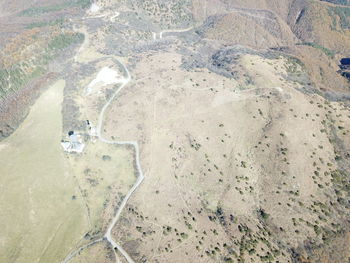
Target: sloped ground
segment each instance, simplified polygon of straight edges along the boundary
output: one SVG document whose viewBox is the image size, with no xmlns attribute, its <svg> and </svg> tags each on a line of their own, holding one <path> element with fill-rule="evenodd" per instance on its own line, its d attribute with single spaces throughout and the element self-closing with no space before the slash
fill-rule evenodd
<svg viewBox="0 0 350 263">
<path fill-rule="evenodd" d="M 102 68 L 109 67 L 123 75 L 120 62 L 126 64 L 132 79 L 107 109 L 102 135 L 116 141 L 137 141 L 140 146 L 142 167 L 146 178 L 131 198 L 112 232 L 114 237 L 136 262 L 343 262 L 349 255 L 347 243 L 349 232 L 349 137 L 350 121 L 348 83 L 337 71 L 340 58 L 345 57 L 349 52 L 348 9 L 342 2 L 322 1 L 245 1 L 195 0 L 191 1 L 97 1 L 95 10 L 88 11 L 82 19 L 66 12 L 84 7 L 84 1 L 78 1 L 72 6 L 59 2 L 25 7 L 20 13 L 29 16 L 36 14 L 46 18 L 52 13 L 60 17 L 72 16 L 73 20 L 62 24 L 53 20 L 45 26 L 60 34 L 68 34 L 73 41 L 55 41 L 58 53 L 65 53 L 66 57 L 52 55 L 52 61 L 43 63 L 45 70 L 53 71 L 66 80 L 65 96 L 63 104 L 63 134 L 72 129 L 84 135 L 89 148 L 85 154 L 68 158 L 71 174 L 76 174 L 76 191 L 80 192 L 85 219 L 92 219 L 81 242 L 72 245 L 67 253 L 101 236 L 134 179 L 130 149 L 115 149 L 94 143 L 87 130 L 86 119 L 96 125 L 101 108 L 119 86 L 111 84 L 87 96 L 86 89 Z M 6 44 L 19 43 L 29 51 L 8 58 L 31 62 L 29 68 L 41 61 L 43 46 L 46 53 L 50 46 L 51 34 L 39 43 L 33 36 L 19 41 L 5 41 Z M 77 262 L 115 262 L 113 251 L 105 242 L 97 242 L 73 258 Z M 20 81 L 17 90 L 30 92 L 24 85 L 41 78 L 37 76 Z M 33 28 L 23 32 L 36 35 L 43 21 L 35 21 Z M 76 56 L 69 51 L 82 42 Z M 20 114 L 6 114 L 9 120 Z M 103 156 L 104 150 L 115 163 Z M 8 85 L 12 77 L 1 80 Z M 10 46 L 10 55 L 18 50 Z M 116 175 L 110 169 L 116 169 L 121 172 Z M 20 69 L 19 77 L 26 76 Z M 38 50 L 32 58 L 34 47 Z"/>
<path fill-rule="evenodd" d="M 59 81 L 42 94 L 21 126 L 13 134 L 1 143 L 0 157 L 1 169 L 1 183 L 2 192 L 1 197 L 2 211 L 0 215 L 1 229 L 0 262 L 21 262 L 52 261 L 52 259 L 62 257 L 73 243 L 77 242 L 86 224 L 83 208 L 78 202 L 72 200 L 72 195 L 76 194 L 76 189 L 73 177 L 68 176 L 65 169 L 64 156 L 57 141 L 60 141 L 62 125 L 61 106 L 63 98 L 64 81 Z"/>
<path fill-rule="evenodd" d="M 180 59 L 175 53 L 161 55 L 153 55 L 142 61 L 134 71 L 137 77 L 143 79 L 121 94 L 120 99 L 111 110 L 106 128 L 107 134 L 114 137 L 131 139 L 137 137 L 143 144 L 142 161 L 145 171 L 146 181 L 130 203 L 125 218 L 115 226 L 115 236 L 123 236 L 124 246 L 139 263 L 148 258 L 155 262 L 214 262 L 244 260 L 248 262 L 260 260 L 267 261 L 278 260 L 284 262 L 295 260 L 295 256 L 291 251 L 298 251 L 308 242 L 316 247 L 332 240 L 334 236 L 341 236 L 345 229 L 342 214 L 347 209 L 341 204 L 337 204 L 332 175 L 337 169 L 335 148 L 329 141 L 325 127 L 329 110 L 338 122 L 349 122 L 349 110 L 341 104 L 331 105 L 318 95 L 307 95 L 297 90 L 301 85 L 285 79 L 290 65 L 286 59 L 264 59 L 259 56 L 243 55 L 238 61 L 239 66 L 249 75 L 253 84 L 243 91 L 241 85 L 204 70 L 186 72 L 178 70 Z M 347 134 L 349 128 L 348 124 L 341 129 Z M 342 109 L 344 117 L 337 114 Z"/>
<path fill-rule="evenodd" d="M 84 36 L 73 31 L 69 23 L 69 19 L 82 13 L 84 7 L 89 6 L 89 1 L 62 1 L 38 1 L 31 3 L 27 1 L 6 1 L 1 4 L 0 11 L 1 36 L 0 43 L 1 50 L 0 55 L 0 98 L 1 102 L 0 107 L 0 139 L 4 138 L 11 134 L 28 113 L 28 107 L 33 103 L 45 86 L 53 80 L 62 71 L 62 65 L 55 64 L 54 61 L 59 57 L 67 59 L 75 46 L 83 41 Z"/>
</svg>

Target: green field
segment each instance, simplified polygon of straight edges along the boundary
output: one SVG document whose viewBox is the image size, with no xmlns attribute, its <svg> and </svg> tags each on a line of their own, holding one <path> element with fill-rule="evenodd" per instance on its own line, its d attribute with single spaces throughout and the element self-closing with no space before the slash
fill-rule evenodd
<svg viewBox="0 0 350 263">
<path fill-rule="evenodd" d="M 32 108 L 28 116 L 18 129 L 9 137 L 0 143 L 0 201 L 1 205 L 0 218 L 0 262 L 59 262 L 82 236 L 87 224 L 82 206 L 78 199 L 72 201 L 72 196 L 77 195 L 74 179 L 65 172 L 65 158 L 60 145 L 62 126 L 61 106 L 65 81 L 59 81 L 44 92 Z"/>
<path fill-rule="evenodd" d="M 77 7 L 80 8 L 84 8 L 82 9 L 89 7 L 91 4 L 91 0 L 76 0 L 74 1 L 67 1 L 60 3 L 51 5 L 43 6 L 36 6 L 25 10 L 20 13 L 21 16 L 36 16 L 41 15 L 47 13 L 60 11 L 66 9 Z"/>
<path fill-rule="evenodd" d="M 65 83 L 62 79 L 56 83 L 43 93 L 31 109 L 29 115 L 13 134 L 0 143 L 0 202 L 2 208 L 0 212 L 0 262 L 60 262 L 70 252 L 81 245 L 102 237 L 114 214 L 117 205 L 126 194 L 135 181 L 135 172 L 133 164 L 133 151 L 123 146 L 103 143 L 99 141 L 88 142 L 82 154 L 65 154 L 60 144 L 62 137 L 62 117 L 61 112 L 63 96 L 63 90 Z M 90 238 L 84 239 L 84 235 Z"/>
</svg>

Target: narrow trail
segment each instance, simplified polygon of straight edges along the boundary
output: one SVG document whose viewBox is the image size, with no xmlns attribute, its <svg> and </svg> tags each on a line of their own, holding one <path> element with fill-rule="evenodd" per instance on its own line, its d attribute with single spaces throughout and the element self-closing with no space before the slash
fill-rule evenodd
<svg viewBox="0 0 350 263">
<path fill-rule="evenodd" d="M 163 38 L 163 34 L 168 33 L 181 33 L 189 31 L 193 29 L 194 29 L 193 25 L 192 27 L 190 27 L 182 29 L 172 29 L 160 31 L 159 33 L 153 32 L 152 31 L 153 40 L 156 40 L 157 38 L 157 33 L 158 35 L 158 39 L 162 39 Z"/>
<path fill-rule="evenodd" d="M 123 68 L 127 75 L 122 84 L 114 93 L 111 97 L 106 103 L 103 107 L 99 115 L 97 131 L 97 135 L 99 140 L 105 143 L 111 144 L 122 145 L 130 145 L 134 147 L 135 153 L 137 173 L 138 175 L 137 179 L 133 186 L 124 198 L 118 209 L 107 230 L 103 238 L 93 241 L 88 244 L 81 247 L 70 253 L 62 262 L 65 263 L 69 262 L 69 261 L 85 249 L 90 247 L 95 244 L 104 240 L 109 242 L 113 248 L 116 256 L 116 260 L 118 263 L 118 259 L 115 250 L 117 249 L 125 258 L 129 263 L 134 263 L 133 259 L 129 255 L 113 238 L 111 233 L 113 228 L 117 222 L 120 216 L 128 201 L 133 193 L 140 185 L 144 179 L 144 176 L 141 168 L 140 161 L 140 157 L 139 146 L 136 141 L 114 141 L 108 140 L 102 136 L 102 132 L 104 116 L 107 109 L 111 103 L 117 96 L 122 89 L 131 81 L 131 76 L 126 66 L 122 62 L 118 61 Z"/>
<path fill-rule="evenodd" d="M 130 145 L 134 148 L 135 152 L 135 156 L 137 172 L 137 180 L 124 198 L 107 229 L 103 237 L 78 248 L 66 256 L 62 263 L 67 263 L 84 250 L 96 244 L 105 240 L 112 246 L 114 253 L 116 257 L 116 262 L 119 262 L 116 250 L 120 252 L 124 257 L 128 263 L 135 263 L 129 254 L 113 239 L 112 234 L 112 229 L 116 224 L 122 212 L 130 198 L 143 181 L 145 177 L 144 177 L 141 166 L 140 161 L 140 153 L 139 146 L 137 141 L 115 141 L 109 140 L 103 137 L 102 133 L 104 116 L 107 109 L 111 103 L 125 87 L 131 80 L 131 76 L 129 71 L 125 65 L 121 61 L 117 60 L 124 70 L 126 75 L 125 79 L 122 81 L 122 85 L 118 88 L 110 98 L 103 107 L 99 115 L 98 121 L 97 132 L 97 136 L 100 141 L 105 143 L 119 145 Z M 175 30 L 165 30 L 159 33 L 159 38 L 162 38 L 163 33 L 178 32 L 184 32 L 189 31 L 193 29 L 193 27 Z M 87 46 L 83 44 L 81 48 L 78 53 L 79 53 Z M 154 32 L 154 39 L 156 39 L 156 35 Z"/>
<path fill-rule="evenodd" d="M 63 263 L 69 262 L 72 259 L 81 252 L 85 249 L 94 245 L 95 244 L 103 241 L 102 237 L 101 239 L 98 239 L 89 243 L 85 245 L 80 247 L 68 255 L 62 262 Z"/>
<path fill-rule="evenodd" d="M 103 120 L 106 110 L 110 104 L 116 97 L 123 88 L 130 82 L 131 78 L 130 74 L 127 68 L 123 63 L 119 61 L 122 66 L 126 72 L 127 76 L 124 82 L 116 91 L 113 95 L 107 102 L 102 109 L 99 116 L 99 120 L 97 132 L 99 140 L 103 142 L 111 144 L 124 145 L 131 145 L 134 147 L 135 151 L 136 166 L 138 175 L 137 179 L 133 186 L 124 198 L 115 215 L 106 232 L 104 236 L 114 249 L 117 248 L 120 252 L 126 259 L 130 263 L 134 263 L 133 259 L 127 253 L 120 245 L 115 242 L 111 234 L 112 230 L 114 226 L 117 222 L 123 210 L 134 191 L 137 189 L 144 179 L 144 176 L 141 168 L 140 161 L 140 157 L 139 146 L 136 141 L 111 141 L 103 138 L 102 133 Z"/>
<path fill-rule="evenodd" d="M 181 29 L 176 29 L 164 30 L 159 33 L 159 37 L 160 39 L 162 38 L 164 33 L 181 33 L 189 31 L 193 29 L 195 27 L 187 27 L 189 28 Z"/>
</svg>

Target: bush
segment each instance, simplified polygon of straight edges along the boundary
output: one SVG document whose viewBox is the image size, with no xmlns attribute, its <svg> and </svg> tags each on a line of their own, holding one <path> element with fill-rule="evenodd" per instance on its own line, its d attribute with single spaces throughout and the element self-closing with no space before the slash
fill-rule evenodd
<svg viewBox="0 0 350 263">
<path fill-rule="evenodd" d="M 259 216 L 265 221 L 271 216 L 263 210 L 265 209 L 259 209 L 258 212 Z"/>
</svg>

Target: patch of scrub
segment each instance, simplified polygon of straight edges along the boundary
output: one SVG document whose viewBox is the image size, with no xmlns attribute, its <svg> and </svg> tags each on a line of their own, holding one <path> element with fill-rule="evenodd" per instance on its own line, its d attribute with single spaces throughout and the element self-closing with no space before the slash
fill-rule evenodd
<svg viewBox="0 0 350 263">
<path fill-rule="evenodd" d="M 86 144 L 83 154 L 67 154 L 67 159 L 70 163 L 68 170 L 71 175 L 75 177 L 80 187 L 86 208 L 86 212 L 90 224 L 89 235 L 101 238 L 113 215 L 115 210 L 124 195 L 125 196 L 136 180 L 133 159 L 134 161 L 134 152 L 130 149 L 124 146 L 120 146 L 113 144 L 107 144 L 100 141 L 92 142 L 91 141 Z"/>
<path fill-rule="evenodd" d="M 107 85 L 121 83 L 125 82 L 125 78 L 120 76 L 118 72 L 108 67 L 105 67 L 100 70 L 95 79 L 91 81 L 87 88 L 87 94 L 89 94 L 94 91 L 94 89 L 100 88 L 105 86 Z"/>
<path fill-rule="evenodd" d="M 78 241 L 86 230 L 88 224 L 79 197 L 75 199 L 71 196 L 78 196 L 73 178 L 65 172 L 65 159 L 60 143 L 62 131 L 62 124 L 61 105 L 63 98 L 64 81 L 60 80 L 43 93 L 31 109 L 29 114 L 19 128 L 9 137 L 0 143 L 0 186 L 1 190 L 0 199 L 1 206 L 0 217 L 0 262 L 59 262 Z"/>
</svg>

